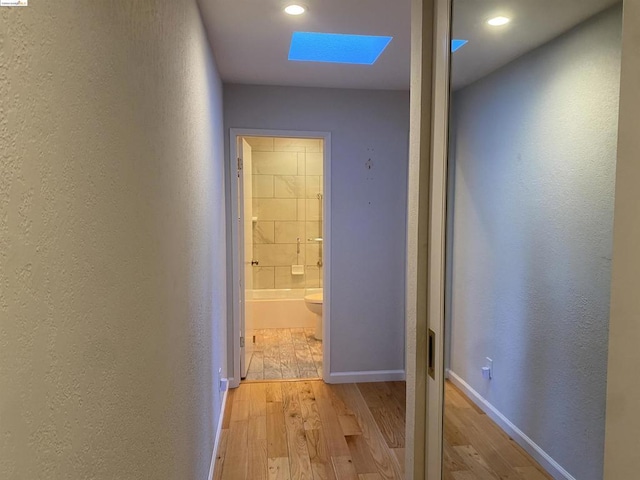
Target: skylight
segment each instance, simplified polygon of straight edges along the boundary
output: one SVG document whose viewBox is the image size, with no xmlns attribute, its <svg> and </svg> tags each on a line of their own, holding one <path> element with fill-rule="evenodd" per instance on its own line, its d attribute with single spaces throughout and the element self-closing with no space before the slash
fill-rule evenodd
<svg viewBox="0 0 640 480">
<path fill-rule="evenodd" d="M 453 39 L 452 42 L 452 50 L 451 48 L 452 53 L 455 52 L 461 48 L 466 44 L 468 43 L 468 40 L 458 39 Z"/>
<path fill-rule="evenodd" d="M 373 65 L 394 37 L 388 36 L 377 36 L 308 32 L 293 32 L 288 59 L 291 61 L 320 62 L 367 65 Z"/>
</svg>

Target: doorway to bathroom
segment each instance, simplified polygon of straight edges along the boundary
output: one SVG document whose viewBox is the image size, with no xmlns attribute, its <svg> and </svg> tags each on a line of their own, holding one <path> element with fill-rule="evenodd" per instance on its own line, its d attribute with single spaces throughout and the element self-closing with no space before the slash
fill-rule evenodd
<svg viewBox="0 0 640 480">
<path fill-rule="evenodd" d="M 330 250 L 329 207 L 330 135 L 326 133 L 232 129 L 230 142 L 231 174 L 232 242 L 234 253 L 233 280 L 233 374 L 230 378 L 230 386 L 238 385 L 242 381 L 264 381 L 326 378 L 329 371 L 329 344 Z"/>
</svg>

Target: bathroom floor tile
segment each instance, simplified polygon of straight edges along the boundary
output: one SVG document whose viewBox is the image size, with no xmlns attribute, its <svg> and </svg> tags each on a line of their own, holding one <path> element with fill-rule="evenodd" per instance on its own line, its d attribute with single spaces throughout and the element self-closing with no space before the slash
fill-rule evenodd
<svg viewBox="0 0 640 480">
<path fill-rule="evenodd" d="M 264 373 L 264 357 L 262 352 L 254 351 L 251 358 L 248 370 L 249 373 Z"/>
<path fill-rule="evenodd" d="M 279 379 L 308 379 L 322 377 L 322 342 L 314 338 L 314 329 L 291 328 L 293 329 L 261 329 L 247 332 L 247 340 L 254 342 L 252 346 L 253 350 L 248 369 L 246 380 Z"/>
<path fill-rule="evenodd" d="M 246 380 L 262 380 L 264 379 L 264 375 L 262 371 L 258 372 L 248 372 L 246 378 Z"/>
</svg>

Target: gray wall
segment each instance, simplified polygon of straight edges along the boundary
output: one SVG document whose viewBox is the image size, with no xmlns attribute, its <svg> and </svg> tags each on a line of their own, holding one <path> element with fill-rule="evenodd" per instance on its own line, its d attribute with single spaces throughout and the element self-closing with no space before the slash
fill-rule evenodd
<svg viewBox="0 0 640 480">
<path fill-rule="evenodd" d="M 331 232 L 332 236 L 331 279 L 331 372 L 404 370 L 404 310 L 406 202 L 409 116 L 409 93 L 399 91 L 378 91 L 227 85 L 224 89 L 225 133 L 231 128 L 251 128 L 285 130 L 328 131 L 332 133 L 331 170 Z M 370 171 L 364 165 L 370 157 L 374 167 Z"/>
<path fill-rule="evenodd" d="M 193 0 L 115 0 L 107 2 L 32 0 L 27 8 L 1 8 L 0 17 L 0 308 L 0 479 L 207 479 L 221 403 L 215 377 L 225 358 L 225 230 L 221 86 L 196 6 Z"/>
<path fill-rule="evenodd" d="M 614 8 L 455 94 L 455 212 L 454 216 L 451 368 L 577 479 L 590 480 L 602 479 L 610 276 L 621 40 L 621 8 Z M 482 379 L 480 370 L 486 356 L 494 358 L 495 378 L 489 382 Z"/>
</svg>

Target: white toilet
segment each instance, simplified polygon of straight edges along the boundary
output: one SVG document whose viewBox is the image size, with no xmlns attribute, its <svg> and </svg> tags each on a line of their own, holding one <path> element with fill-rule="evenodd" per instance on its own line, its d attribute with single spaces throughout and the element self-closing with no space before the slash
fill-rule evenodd
<svg viewBox="0 0 640 480">
<path fill-rule="evenodd" d="M 323 293 L 321 292 L 308 295 L 304 297 L 306 308 L 316 315 L 315 329 L 315 333 L 314 335 L 317 340 L 322 340 L 322 315 Z"/>
</svg>

